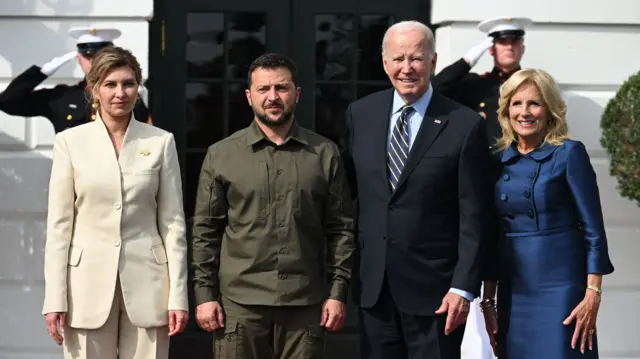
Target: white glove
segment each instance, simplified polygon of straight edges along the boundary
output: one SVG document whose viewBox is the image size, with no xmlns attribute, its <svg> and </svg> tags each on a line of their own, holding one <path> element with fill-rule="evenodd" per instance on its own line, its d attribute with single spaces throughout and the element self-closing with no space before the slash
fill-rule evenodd
<svg viewBox="0 0 640 359">
<path fill-rule="evenodd" d="M 480 43 L 474 46 L 470 49 L 467 52 L 463 57 L 466 62 L 472 67 L 474 66 L 481 57 L 493 44 L 493 37 L 488 37 Z"/>
<path fill-rule="evenodd" d="M 64 55 L 54 58 L 50 61 L 43 65 L 42 64 L 41 71 L 45 76 L 50 76 L 65 64 L 77 56 L 77 51 L 73 51 Z"/>
</svg>

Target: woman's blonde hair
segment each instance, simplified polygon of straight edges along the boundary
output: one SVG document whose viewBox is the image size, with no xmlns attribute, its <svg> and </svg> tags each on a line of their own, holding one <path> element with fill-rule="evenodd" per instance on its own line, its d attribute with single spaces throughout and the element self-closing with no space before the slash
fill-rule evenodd
<svg viewBox="0 0 640 359">
<path fill-rule="evenodd" d="M 102 83 L 109 73 L 115 69 L 123 67 L 129 67 L 133 71 L 136 82 L 139 86 L 142 80 L 142 70 L 136 58 L 130 51 L 120 47 L 113 46 L 109 46 L 98 51 L 94 57 L 93 57 L 90 70 L 86 77 L 88 83 L 94 88 L 98 88 Z M 96 102 L 92 91 L 91 94 L 94 104 Z"/>
<path fill-rule="evenodd" d="M 564 140 L 568 139 L 568 126 L 566 120 L 567 107 L 565 101 L 562 99 L 561 92 L 552 76 L 543 70 L 537 69 L 523 69 L 513 74 L 500 88 L 500 94 L 498 114 L 498 121 L 502 129 L 502 136 L 496 141 L 496 152 L 503 151 L 512 145 L 513 142 L 517 140 L 517 135 L 511 125 L 509 115 L 509 110 L 511 99 L 519 88 L 525 84 L 534 84 L 540 93 L 547 118 L 546 131 L 544 142 L 554 145 L 561 145 Z"/>
</svg>

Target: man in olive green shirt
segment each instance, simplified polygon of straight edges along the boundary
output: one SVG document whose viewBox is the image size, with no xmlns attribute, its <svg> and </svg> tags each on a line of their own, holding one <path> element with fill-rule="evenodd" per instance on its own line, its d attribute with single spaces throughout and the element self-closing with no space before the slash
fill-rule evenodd
<svg viewBox="0 0 640 359">
<path fill-rule="evenodd" d="M 345 317 L 345 305 L 354 259 L 354 213 L 344 169 L 337 145 L 313 132 L 298 126 L 294 120 L 294 111 L 300 95 L 300 88 L 296 86 L 296 67 L 291 60 L 281 54 L 266 54 L 255 60 L 249 70 L 249 89 L 245 92 L 256 117 L 250 126 L 209 147 L 201 170 L 195 211 L 193 233 L 193 259 L 196 318 L 203 330 L 216 331 L 215 359 L 276 359 L 323 358 L 325 331 L 337 331 L 342 327 Z"/>
</svg>

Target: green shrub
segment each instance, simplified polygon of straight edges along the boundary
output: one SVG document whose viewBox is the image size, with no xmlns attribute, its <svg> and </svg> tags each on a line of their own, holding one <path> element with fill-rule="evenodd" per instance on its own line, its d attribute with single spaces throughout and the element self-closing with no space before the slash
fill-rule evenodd
<svg viewBox="0 0 640 359">
<path fill-rule="evenodd" d="M 625 81 L 616 94 L 608 103 L 603 114 L 601 121 L 602 136 L 601 143 L 610 156 L 610 174 L 618 179 L 618 190 L 621 195 L 634 201 L 640 206 L 640 71 Z"/>
</svg>

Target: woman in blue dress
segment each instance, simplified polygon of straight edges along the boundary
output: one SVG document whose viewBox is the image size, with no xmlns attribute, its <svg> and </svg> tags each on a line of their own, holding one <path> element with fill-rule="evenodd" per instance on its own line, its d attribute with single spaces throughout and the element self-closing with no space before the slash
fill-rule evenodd
<svg viewBox="0 0 640 359">
<path fill-rule="evenodd" d="M 525 69 L 514 74 L 502 85 L 498 116 L 504 134 L 497 141 L 502 171 L 495 185 L 495 204 L 500 220 L 501 235 L 495 252 L 497 262 L 484 285 L 483 299 L 481 304 L 488 332 L 499 359 L 598 359 L 596 321 L 602 293 L 602 276 L 612 273 L 614 269 L 610 261 L 596 177 L 585 148 L 581 142 L 567 139 L 566 105 L 553 78 L 545 72 L 537 69 Z M 497 314 L 495 303 L 496 288 L 497 292 Z"/>
</svg>

